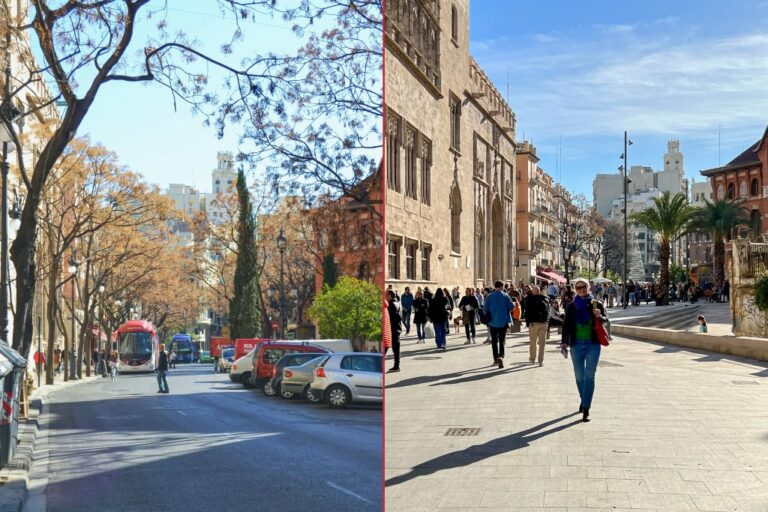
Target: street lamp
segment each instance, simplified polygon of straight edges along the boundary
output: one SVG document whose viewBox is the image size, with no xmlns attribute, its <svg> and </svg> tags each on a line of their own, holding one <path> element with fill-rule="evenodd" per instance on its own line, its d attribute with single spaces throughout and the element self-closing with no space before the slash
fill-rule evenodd
<svg viewBox="0 0 768 512">
<path fill-rule="evenodd" d="M 278 236 L 276 242 L 280 255 L 280 335 L 281 339 L 285 339 L 285 302 L 284 279 L 284 256 L 287 242 L 283 228 L 281 228 Z"/>
<path fill-rule="evenodd" d="M 79 263 L 73 254 L 70 260 L 68 269 L 72 277 L 71 310 L 71 344 L 68 356 L 70 360 L 69 369 L 69 380 L 78 380 L 77 369 L 77 354 L 75 330 L 76 329 L 75 320 L 75 300 L 76 278 Z"/>
<path fill-rule="evenodd" d="M 623 166 L 619 166 L 619 170 L 623 172 L 623 193 L 624 201 L 623 205 L 624 219 L 624 247 L 623 270 L 622 303 L 624 309 L 627 309 L 627 302 L 628 294 L 627 290 L 628 276 L 628 225 L 627 221 L 628 217 L 627 199 L 628 185 L 631 181 L 628 177 L 628 166 L 627 162 L 628 146 L 634 144 L 628 137 L 627 131 L 624 131 L 624 152 L 620 155 L 620 159 L 623 159 Z"/>
</svg>

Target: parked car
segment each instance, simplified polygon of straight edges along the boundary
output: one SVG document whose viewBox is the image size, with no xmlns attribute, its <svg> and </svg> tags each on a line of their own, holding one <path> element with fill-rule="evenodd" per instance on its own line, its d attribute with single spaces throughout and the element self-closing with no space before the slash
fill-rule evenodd
<svg viewBox="0 0 768 512">
<path fill-rule="evenodd" d="M 343 408 L 354 402 L 364 402 L 383 403 L 383 382 L 382 353 L 353 353 L 331 353 L 315 370 L 314 378 L 310 387 L 312 394 L 316 394 L 319 398 L 333 408 Z"/>
<path fill-rule="evenodd" d="M 232 382 L 238 383 L 242 383 L 244 387 L 249 388 L 251 387 L 251 378 L 253 358 L 257 351 L 256 347 L 247 354 L 235 360 L 231 367 L 229 377 Z"/>
<path fill-rule="evenodd" d="M 216 370 L 221 373 L 229 371 L 234 361 L 235 348 L 233 347 L 221 349 L 221 355 L 218 359 L 217 363 Z"/>
<path fill-rule="evenodd" d="M 209 363 L 213 362 L 213 358 L 211 356 L 210 351 L 201 351 L 199 355 L 198 363 Z"/>
<path fill-rule="evenodd" d="M 274 367 L 278 360 L 286 354 L 303 352 L 302 353 L 310 352 L 321 353 L 329 352 L 332 350 L 323 347 L 303 342 L 279 341 L 272 342 L 264 342 L 258 345 L 258 351 L 253 359 L 251 378 L 251 384 L 255 387 L 261 387 L 268 386 L 270 381 L 274 375 Z"/>
<path fill-rule="evenodd" d="M 285 398 L 292 398 L 295 394 L 280 387 L 283 380 L 283 369 L 287 367 L 292 367 L 302 365 L 307 362 L 327 354 L 324 350 L 310 352 L 288 353 L 281 357 L 275 364 L 273 370 L 273 377 L 266 382 L 262 388 L 265 395 L 272 396 L 279 394 Z"/>
<path fill-rule="evenodd" d="M 327 356 L 318 356 L 298 366 L 288 366 L 282 369 L 282 381 L 280 387 L 280 394 L 284 397 L 295 396 L 300 395 L 312 403 L 319 403 L 322 398 L 311 391 L 311 384 L 314 378 L 315 368 L 324 362 Z"/>
</svg>

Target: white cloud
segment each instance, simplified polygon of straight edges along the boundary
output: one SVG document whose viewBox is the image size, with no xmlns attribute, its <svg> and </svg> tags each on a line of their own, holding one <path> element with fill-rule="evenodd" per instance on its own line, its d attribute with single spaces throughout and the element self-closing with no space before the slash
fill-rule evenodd
<svg viewBox="0 0 768 512">
<path fill-rule="evenodd" d="M 541 34 L 536 34 L 534 37 L 535 40 L 542 43 L 550 43 L 558 41 L 560 39 L 556 36 L 557 35 L 540 33 Z"/>
<path fill-rule="evenodd" d="M 558 43 L 510 50 L 509 44 L 498 47 L 489 44 L 476 53 L 478 60 L 494 76 L 493 71 L 511 68 L 513 76 L 511 102 L 526 130 L 535 134 L 568 133 L 579 136 L 599 135 L 630 127 L 637 133 L 674 135 L 712 129 L 725 120 L 732 125 L 765 123 L 768 103 L 768 36 L 757 33 L 703 40 L 693 43 L 678 41 L 662 34 L 650 39 L 638 35 L 620 39 L 582 40 L 567 38 Z"/>
</svg>

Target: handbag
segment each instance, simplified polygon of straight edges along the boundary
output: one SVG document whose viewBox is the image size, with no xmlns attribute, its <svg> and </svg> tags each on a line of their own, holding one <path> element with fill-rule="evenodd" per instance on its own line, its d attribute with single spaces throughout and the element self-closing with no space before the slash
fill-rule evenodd
<svg viewBox="0 0 768 512">
<path fill-rule="evenodd" d="M 516 333 L 521 332 L 522 321 L 521 323 L 521 321 L 517 319 L 513 319 L 512 323 L 510 326 L 510 330 L 509 328 L 510 333 Z"/>
<path fill-rule="evenodd" d="M 435 339 L 435 333 L 433 325 L 430 323 L 426 323 L 424 327 L 425 338 Z"/>
<path fill-rule="evenodd" d="M 599 343 L 603 346 L 609 346 L 609 343 L 612 339 L 609 334 L 605 327 L 601 318 L 595 317 L 594 321 L 594 325 L 597 335 Z M 595 302 L 594 302 L 594 309 L 600 311 Z"/>
</svg>

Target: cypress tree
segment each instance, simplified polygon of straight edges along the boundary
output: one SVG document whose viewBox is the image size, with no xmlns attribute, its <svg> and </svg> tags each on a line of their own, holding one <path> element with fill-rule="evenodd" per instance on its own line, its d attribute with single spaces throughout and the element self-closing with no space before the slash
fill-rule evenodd
<svg viewBox="0 0 768 512">
<path fill-rule="evenodd" d="M 259 303 L 259 277 L 257 270 L 256 220 L 252 207 L 244 171 L 240 168 L 236 185 L 239 203 L 238 235 L 237 240 L 238 253 L 234 278 L 234 295 L 230 301 L 229 320 L 232 339 L 243 338 L 251 338 L 259 335 L 261 321 Z"/>
<path fill-rule="evenodd" d="M 332 288 L 335 286 L 338 279 L 338 275 L 336 266 L 333 254 L 329 254 L 324 258 L 323 265 L 323 279 L 325 284 Z"/>
</svg>

